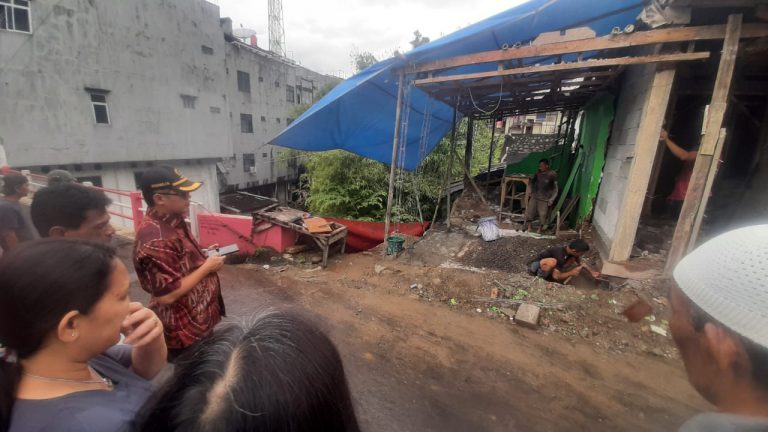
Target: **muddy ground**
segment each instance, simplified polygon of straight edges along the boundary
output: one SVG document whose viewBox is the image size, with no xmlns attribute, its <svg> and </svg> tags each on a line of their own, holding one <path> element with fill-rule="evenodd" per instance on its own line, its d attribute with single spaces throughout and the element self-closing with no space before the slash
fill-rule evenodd
<svg viewBox="0 0 768 432">
<path fill-rule="evenodd" d="M 309 311 L 321 321 L 342 353 L 362 427 L 367 431 L 651 431 L 675 430 L 688 417 L 709 407 L 690 387 L 670 338 L 649 331 L 650 324 L 663 326 L 669 314 L 662 297 L 663 287 L 646 283 L 633 283 L 613 292 L 586 288 L 555 286 L 523 275 L 462 265 L 456 256 L 467 243 L 464 233 L 444 233 L 417 243 L 397 260 L 372 254 L 359 254 L 334 257 L 325 271 L 308 264 L 311 259 L 265 254 L 248 264 L 225 267 L 221 275 L 230 320 L 246 317 L 256 308 L 276 304 Z M 525 299 L 551 305 L 543 313 L 540 330 L 517 327 L 501 310 L 511 305 L 488 300 L 492 287 L 504 286 L 509 298 L 526 291 Z M 645 296 L 655 306 L 654 322 L 629 323 L 618 313 L 639 296 Z M 147 297 L 134 284 L 132 294 L 141 300 Z M 448 261 L 461 268 L 439 267 Z"/>
</svg>

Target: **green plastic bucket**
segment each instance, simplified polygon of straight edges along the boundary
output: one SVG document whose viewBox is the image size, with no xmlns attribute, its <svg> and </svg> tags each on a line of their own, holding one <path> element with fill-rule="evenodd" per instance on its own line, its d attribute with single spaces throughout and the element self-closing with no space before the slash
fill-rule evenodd
<svg viewBox="0 0 768 432">
<path fill-rule="evenodd" d="M 397 236 L 391 236 L 387 238 L 387 255 L 391 255 L 396 254 L 402 251 L 405 240 L 404 238 Z"/>
</svg>

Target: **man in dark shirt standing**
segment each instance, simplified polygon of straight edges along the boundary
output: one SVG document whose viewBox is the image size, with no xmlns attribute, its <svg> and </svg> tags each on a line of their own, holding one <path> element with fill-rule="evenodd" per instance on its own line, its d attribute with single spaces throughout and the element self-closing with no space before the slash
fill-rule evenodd
<svg viewBox="0 0 768 432">
<path fill-rule="evenodd" d="M 21 208 L 20 200 L 29 194 L 29 181 L 25 176 L 18 174 L 10 174 L 3 177 L 2 192 L 4 196 L 0 200 L 0 247 L 4 251 L 9 251 L 14 248 L 20 243 L 34 239 L 34 236 Z"/>
<path fill-rule="evenodd" d="M 190 193 L 200 188 L 201 183 L 188 180 L 172 167 L 162 166 L 151 168 L 144 172 L 140 182 L 143 196 L 149 208 L 136 234 L 133 259 L 136 272 L 143 289 L 151 294 L 149 307 L 158 315 L 164 326 L 166 342 L 169 349 L 169 358 L 173 358 L 209 334 L 225 313 L 217 271 L 225 264 L 222 256 L 208 256 L 192 236 L 185 220 L 190 205 Z"/>
<path fill-rule="evenodd" d="M 551 170 L 548 159 L 542 159 L 539 163 L 538 171 L 532 178 L 530 184 L 531 189 L 530 198 L 526 208 L 525 217 L 527 226 L 526 227 L 527 231 L 531 229 L 533 219 L 538 215 L 540 223 L 537 232 L 540 233 L 545 228 L 550 207 L 552 206 L 558 194 L 558 174 Z"/>
<path fill-rule="evenodd" d="M 593 277 L 599 277 L 600 273 L 592 270 L 585 264 L 581 262 L 581 257 L 591 249 L 585 240 L 581 239 L 575 239 L 566 246 L 559 246 L 551 247 L 539 253 L 534 260 L 529 263 L 529 273 L 551 281 L 563 282 L 572 277 L 578 276 L 582 269 L 586 269 L 591 272 Z"/>
</svg>

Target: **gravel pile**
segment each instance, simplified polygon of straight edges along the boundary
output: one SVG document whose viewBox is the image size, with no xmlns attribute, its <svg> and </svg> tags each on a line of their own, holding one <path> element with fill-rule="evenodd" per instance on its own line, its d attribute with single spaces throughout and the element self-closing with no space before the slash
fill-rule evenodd
<svg viewBox="0 0 768 432">
<path fill-rule="evenodd" d="M 526 272 L 528 263 L 541 251 L 552 246 L 565 245 L 567 241 L 555 239 L 540 239 L 524 236 L 504 237 L 492 242 L 485 242 L 478 238 L 461 259 L 462 264 L 474 267 L 491 269 L 519 273 Z"/>
</svg>

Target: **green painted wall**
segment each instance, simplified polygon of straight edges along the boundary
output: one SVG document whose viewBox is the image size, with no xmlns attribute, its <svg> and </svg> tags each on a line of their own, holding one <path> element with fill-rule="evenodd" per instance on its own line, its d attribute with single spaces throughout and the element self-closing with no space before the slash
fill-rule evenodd
<svg viewBox="0 0 768 432">
<path fill-rule="evenodd" d="M 606 94 L 596 99 L 585 108 L 581 123 L 579 139 L 580 151 L 584 152 L 582 164 L 576 177 L 571 195 L 578 194 L 580 198 L 570 220 L 575 225 L 582 223 L 592 212 L 594 203 L 599 187 L 605 162 L 606 147 L 614 115 L 614 95 Z"/>
<path fill-rule="evenodd" d="M 551 159 L 552 167 L 558 174 L 561 195 L 564 191 L 568 197 L 579 196 L 579 201 L 569 217 L 572 226 L 577 226 L 587 219 L 591 214 L 602 176 L 602 172 L 605 162 L 606 147 L 614 115 L 614 95 L 605 94 L 592 101 L 584 110 L 580 121 L 578 151 L 582 152 L 581 159 L 570 190 L 563 191 L 571 172 L 572 166 L 576 161 L 578 153 L 570 154 L 570 145 L 551 148 L 542 152 L 534 152 L 529 154 L 522 160 L 516 163 L 508 165 L 505 171 L 505 175 L 521 174 L 532 175 L 536 172 L 539 160 L 546 158 Z M 566 143 L 573 142 L 573 128 L 569 133 Z"/>
</svg>

